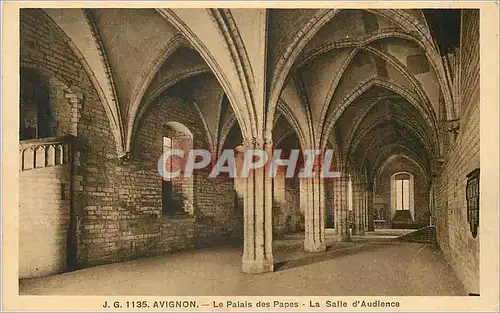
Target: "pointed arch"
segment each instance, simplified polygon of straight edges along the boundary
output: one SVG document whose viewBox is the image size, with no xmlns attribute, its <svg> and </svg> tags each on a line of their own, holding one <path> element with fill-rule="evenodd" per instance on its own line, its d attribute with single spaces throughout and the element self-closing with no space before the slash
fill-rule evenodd
<svg viewBox="0 0 500 313">
<path fill-rule="evenodd" d="M 337 9 L 333 9 L 331 10 L 319 10 L 296 35 L 292 43 L 287 48 L 285 52 L 279 59 L 277 63 L 276 68 L 272 74 L 271 79 L 268 102 L 268 106 L 266 114 L 266 132 L 271 132 L 272 130 L 273 121 L 281 92 L 295 62 L 307 44 L 320 29 L 341 10 Z"/>
<path fill-rule="evenodd" d="M 187 41 L 183 38 L 181 34 L 176 34 L 165 44 L 165 48 L 156 56 L 142 74 L 139 82 L 133 93 L 133 97 L 131 101 L 127 119 L 127 124 L 126 147 L 127 151 L 132 151 L 132 139 L 134 137 L 138 123 L 142 116 L 146 108 L 145 107 L 142 111 L 140 107 L 144 99 L 143 98 L 146 94 L 147 89 L 153 79 L 167 58 L 180 47 L 188 45 Z M 150 98 L 145 101 L 146 106 L 157 96 L 174 83 L 171 82 L 167 82 L 160 88 L 156 90 Z M 200 70 L 195 73 L 190 73 L 178 78 L 177 81 L 199 74 Z"/>
<path fill-rule="evenodd" d="M 145 94 L 146 98 L 142 99 L 140 105 L 136 107 L 132 122 L 133 123 L 129 124 L 128 133 L 129 138 L 127 138 L 127 148 L 130 153 L 133 149 L 133 143 L 137 134 L 140 122 L 145 113 L 148 109 L 161 94 L 176 84 L 189 78 L 202 74 L 210 72 L 210 69 L 206 67 L 201 67 L 190 71 L 184 72 L 177 76 L 171 78 L 171 79 L 163 81 L 160 85 L 149 94 Z M 198 113 L 204 124 L 205 130 L 209 137 L 210 132 L 208 131 L 208 127 L 206 121 L 197 104 L 193 100 L 193 105 L 194 105 Z M 210 137 L 209 142 L 213 141 Z M 213 143 L 211 143 L 212 147 Z"/>
<path fill-rule="evenodd" d="M 124 140 L 124 134 L 120 111 L 116 100 L 111 91 L 111 84 L 109 80 L 109 69 L 105 68 L 102 57 L 96 45 L 96 39 L 82 9 L 52 9 L 46 8 L 40 10 L 40 14 L 47 17 L 59 31 L 70 49 L 74 54 L 82 66 L 97 94 L 103 106 L 109 121 L 110 129 L 113 135 L 116 147 L 115 147 L 118 159 L 127 155 Z M 84 25 L 77 34 L 73 32 L 74 27 L 68 26 L 77 23 Z M 85 51 L 85 54 L 81 51 Z"/>
<path fill-rule="evenodd" d="M 331 105 L 331 101 L 336 90 L 345 72 L 351 63 L 353 59 L 357 54 L 359 52 L 359 48 L 354 48 L 348 53 L 338 72 L 334 77 L 332 81 L 328 86 L 329 86 L 323 105 L 321 106 L 320 123 L 318 128 L 320 131 L 319 135 L 321 136 L 321 130 L 323 126 L 326 121 L 328 112 L 330 111 Z M 321 137 L 320 140 L 321 142 Z"/>
<path fill-rule="evenodd" d="M 371 176 L 372 181 L 378 180 L 379 178 L 382 174 L 386 167 L 394 159 L 400 157 L 405 159 L 409 162 L 414 164 L 425 176 L 428 179 L 427 171 L 425 171 L 421 164 L 416 161 L 411 157 L 405 154 L 397 154 L 391 156 L 385 160 L 382 164 L 377 170 L 372 172 Z"/>
<path fill-rule="evenodd" d="M 252 134 L 255 133 L 252 115 L 252 103 L 248 103 L 245 99 L 242 89 L 235 88 L 227 74 L 222 68 L 221 62 L 221 58 L 216 58 L 212 52 L 198 36 L 194 30 L 180 17 L 174 9 L 161 8 L 156 10 L 183 35 L 200 54 L 214 74 L 224 90 L 229 101 L 232 106 L 242 133 L 245 138 L 252 138 Z M 203 10 L 198 10 L 200 14 L 206 14 L 207 18 L 212 16 L 211 12 Z M 236 67 L 231 57 L 230 61 L 236 69 Z M 221 39 L 226 42 L 225 38 Z"/>
<path fill-rule="evenodd" d="M 435 119 L 428 114 L 426 107 L 421 104 L 413 93 L 390 79 L 382 79 L 377 76 L 368 79 L 361 83 L 358 87 L 351 91 L 335 109 L 325 126 L 321 137 L 322 147 L 325 144 L 327 136 L 341 115 L 350 104 L 352 103 L 360 96 L 372 87 L 377 86 L 387 89 L 401 96 L 414 106 L 421 115 L 426 123 L 433 131 L 433 139 L 435 146 L 439 148 L 437 134 L 437 123 Z"/>
<path fill-rule="evenodd" d="M 392 20 L 406 32 L 415 36 L 415 42 L 421 46 L 435 71 L 446 104 L 447 112 L 447 119 L 451 120 L 456 117 L 456 113 L 454 109 L 454 102 L 451 91 L 451 84 L 446 73 L 443 61 L 428 30 L 426 33 L 424 30 L 429 28 L 425 27 L 418 27 L 422 24 L 416 19 L 416 17 L 401 9 L 366 9 L 368 11 Z"/>
</svg>

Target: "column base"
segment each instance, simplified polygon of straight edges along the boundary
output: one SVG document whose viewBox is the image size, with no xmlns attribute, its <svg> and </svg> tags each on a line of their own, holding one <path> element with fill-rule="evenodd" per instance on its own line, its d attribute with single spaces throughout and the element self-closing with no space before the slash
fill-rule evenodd
<svg viewBox="0 0 500 313">
<path fill-rule="evenodd" d="M 347 242 L 351 241 L 350 235 L 348 234 L 336 234 L 334 238 L 336 240 L 334 241 L 341 242 Z"/>
<path fill-rule="evenodd" d="M 245 273 L 255 274 L 259 273 L 272 272 L 274 271 L 274 264 L 273 260 L 242 260 L 242 271 Z"/>
<path fill-rule="evenodd" d="M 309 252 L 325 252 L 326 250 L 326 246 L 324 242 L 322 243 L 314 243 L 304 241 L 304 251 Z"/>
</svg>

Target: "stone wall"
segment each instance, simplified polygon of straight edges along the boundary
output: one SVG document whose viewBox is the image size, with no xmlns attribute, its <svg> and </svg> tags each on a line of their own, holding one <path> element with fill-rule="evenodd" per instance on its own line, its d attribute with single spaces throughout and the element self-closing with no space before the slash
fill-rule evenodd
<svg viewBox="0 0 500 313">
<path fill-rule="evenodd" d="M 413 193 L 414 209 L 414 220 L 421 227 L 429 225 L 429 217 L 430 213 L 429 206 L 429 188 L 427 178 L 420 168 L 413 162 L 411 162 L 404 158 L 395 158 L 393 162 L 381 173 L 377 182 L 375 191 L 374 204 L 378 207 L 384 206 L 387 211 L 387 216 L 390 216 L 391 196 L 391 176 L 399 172 L 408 172 L 413 175 L 414 183 Z M 389 220 L 387 225 L 390 225 L 390 218 Z"/>
<path fill-rule="evenodd" d="M 473 293 L 479 293 L 479 233 L 476 239 L 472 236 L 467 219 L 466 186 L 467 180 L 466 175 L 476 168 L 480 167 L 479 90 L 479 10 L 464 10 L 463 18 L 462 49 L 461 80 L 462 81 L 460 98 L 460 128 L 458 136 L 454 139 L 450 133 L 451 147 L 441 173 L 436 182 L 435 205 L 434 219 L 436 226 L 438 243 L 468 292 Z"/>
<path fill-rule="evenodd" d="M 333 194 L 334 194 L 333 190 L 334 186 L 333 183 L 333 179 L 329 179 L 325 180 L 325 215 L 326 213 L 325 222 L 325 228 L 334 228 L 334 203 Z"/>
<path fill-rule="evenodd" d="M 212 179 L 207 177 L 209 172 L 199 172 L 192 181 L 194 192 L 194 215 L 177 218 L 162 216 L 161 180 L 157 168 L 157 163 L 162 151 L 162 134 L 160 128 L 167 120 L 183 123 L 193 134 L 194 146 L 207 149 L 206 133 L 197 112 L 191 104 L 185 103 L 178 89 L 164 95 L 147 111 L 140 124 L 130 160 L 118 160 L 115 143 L 105 109 L 80 61 L 68 45 L 68 38 L 42 10 L 23 9 L 20 16 L 21 66 L 58 80 L 78 97 L 71 119 L 71 133 L 77 136 L 74 159 L 74 174 L 71 180 L 73 218 L 75 222 L 70 235 L 76 242 L 72 256 L 75 269 L 100 264 L 120 261 L 177 250 L 223 243 L 233 240 L 241 240 L 242 228 L 242 212 L 235 210 L 234 184 L 232 179 L 222 178 Z M 31 228 L 32 219 L 20 219 L 27 229 Z M 31 188 L 21 179 L 20 190 Z M 32 245 L 22 243 L 28 248 Z M 46 192 L 40 189 L 42 195 Z"/>
<path fill-rule="evenodd" d="M 298 232 L 303 230 L 303 213 L 300 212 L 299 204 L 300 200 L 299 181 L 297 178 L 285 178 L 285 167 L 279 167 L 275 178 L 273 182 L 274 187 L 273 202 L 273 235 L 275 239 L 284 234 Z"/>
<path fill-rule="evenodd" d="M 75 134 L 73 167 L 64 166 L 27 171 L 20 174 L 20 240 L 23 254 L 28 255 L 41 247 L 46 255 L 40 265 L 28 258 L 22 258 L 20 265 L 22 277 L 38 276 L 64 271 L 66 254 L 73 265 L 70 269 L 126 260 L 178 250 L 241 241 L 243 212 L 236 200 L 233 179 L 221 176 L 216 179 L 208 178 L 208 171 L 198 171 L 193 178 L 193 209 L 191 215 L 175 217 L 163 216 L 161 181 L 156 165 L 162 152 L 163 125 L 167 122 L 179 122 L 189 129 L 193 136 L 193 147 L 208 148 L 206 133 L 198 112 L 180 87 L 173 88 L 159 97 L 144 115 L 133 140 L 134 146 L 130 159 L 118 160 L 115 142 L 105 108 L 80 60 L 70 47 L 69 39 L 42 10 L 22 9 L 20 16 L 20 67 L 36 72 L 46 78 L 52 88 L 51 100 L 56 104 L 55 116 L 61 121 L 58 132 Z M 465 11 L 462 39 L 459 99 L 460 132 L 456 138 L 452 138 L 442 170 L 435 181 L 435 201 L 434 216 L 439 244 L 468 291 L 479 292 L 479 238 L 472 238 L 467 221 L 465 191 L 466 175 L 479 166 L 479 72 L 478 11 Z M 300 205 L 300 185 L 298 180 L 284 179 L 274 183 L 276 196 L 273 219 L 275 235 L 303 230 L 303 209 Z M 50 235 L 41 231 L 44 224 L 54 226 Z M 68 109 L 58 110 L 58 104 L 68 106 L 71 113 L 67 116 Z M 271 25 L 276 16 L 284 12 L 271 12 Z M 331 207 L 331 195 L 327 194 L 326 206 Z M 422 206 L 427 205 L 426 194 L 422 196 Z M 305 12 L 298 10 L 290 21 Z M 74 242 L 74 247 L 65 246 L 65 242 Z M 352 86 L 346 80 L 341 86 Z M 41 237 L 43 245 L 36 245 Z"/>
<path fill-rule="evenodd" d="M 19 278 L 30 278 L 56 274 L 67 271 L 66 258 L 67 254 L 68 232 L 70 221 L 70 172 L 68 164 L 21 171 L 19 175 L 20 192 L 19 197 Z"/>
<path fill-rule="evenodd" d="M 163 134 L 161 130 L 166 123 L 174 121 L 183 124 L 193 135 L 193 148 L 208 148 L 205 130 L 195 108 L 178 96 L 165 93 L 155 102 L 143 117 L 134 141 L 135 146 L 131 159 L 115 163 L 106 176 L 110 189 L 114 191 L 110 197 L 111 203 L 103 207 L 98 204 L 84 207 L 86 217 L 100 216 L 98 220 L 88 219 L 83 221 L 83 229 L 99 227 L 100 229 L 82 233 L 82 238 L 90 243 L 83 252 L 87 252 L 83 264 L 89 265 L 107 262 L 112 262 L 173 251 L 225 243 L 241 238 L 241 216 L 234 212 L 235 204 L 233 180 L 222 177 L 214 179 L 208 177 L 209 171 L 195 171 L 192 180 L 178 183 L 193 189 L 194 196 L 192 205 L 194 209 L 190 216 L 164 216 L 162 208 L 162 181 L 157 168 L 158 161 L 163 151 Z M 89 188 L 95 188 L 93 184 L 89 184 Z M 89 198 L 96 194 L 90 193 Z"/>
</svg>

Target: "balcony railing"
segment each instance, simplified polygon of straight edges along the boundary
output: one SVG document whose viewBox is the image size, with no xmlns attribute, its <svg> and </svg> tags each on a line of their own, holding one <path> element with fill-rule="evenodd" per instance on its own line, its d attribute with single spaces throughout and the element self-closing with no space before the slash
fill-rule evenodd
<svg viewBox="0 0 500 313">
<path fill-rule="evenodd" d="M 71 145 L 74 137 L 70 135 L 59 137 L 51 137 L 26 140 L 20 141 L 19 145 L 20 161 L 20 170 L 23 171 L 66 164 L 70 164 Z"/>
</svg>

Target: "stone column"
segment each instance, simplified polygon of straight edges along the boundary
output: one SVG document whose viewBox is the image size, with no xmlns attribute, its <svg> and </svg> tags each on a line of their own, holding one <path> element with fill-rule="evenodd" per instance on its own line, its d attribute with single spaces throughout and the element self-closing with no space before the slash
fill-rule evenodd
<svg viewBox="0 0 500 313">
<path fill-rule="evenodd" d="M 360 185 L 361 201 L 362 211 L 361 218 L 361 222 L 363 231 L 363 235 L 367 230 L 368 226 L 367 215 L 367 195 L 366 180 L 366 176 L 363 174 L 361 177 Z"/>
<path fill-rule="evenodd" d="M 373 200 L 373 188 L 372 186 L 368 186 L 367 191 L 367 210 L 368 218 L 367 223 L 368 221 L 368 226 L 367 230 L 369 231 L 373 231 L 375 230 L 374 225 L 374 218 L 373 213 L 374 215 Z"/>
<path fill-rule="evenodd" d="M 348 194 L 348 183 L 349 179 L 347 173 L 341 172 L 340 177 L 334 179 L 334 210 L 335 218 L 336 240 L 339 241 L 350 241 L 350 236 L 348 226 L 348 204 L 347 200 Z"/>
<path fill-rule="evenodd" d="M 351 235 L 357 235 L 358 233 L 360 214 L 360 209 L 359 211 L 360 206 L 359 199 L 359 191 L 357 177 L 354 175 L 351 176 L 352 196 L 352 213 L 353 218 L 352 229 Z"/>
<path fill-rule="evenodd" d="M 250 171 L 246 183 L 244 202 L 244 243 L 242 265 L 243 272 L 248 273 L 253 273 L 272 272 L 274 268 L 272 245 L 272 178 L 269 178 L 266 171 L 267 167 L 262 167 Z M 270 159 L 271 155 L 272 143 L 261 140 L 254 140 L 250 143 L 245 143 L 246 149 L 263 149 L 267 151 Z"/>
<path fill-rule="evenodd" d="M 325 215 L 325 198 L 324 182 L 322 178 L 316 177 L 306 178 L 302 179 L 306 185 L 307 192 L 305 195 L 305 231 L 304 250 L 308 252 L 322 252 L 326 250 L 326 247 L 324 239 Z"/>
<path fill-rule="evenodd" d="M 365 183 L 364 183 L 361 188 L 363 195 L 363 223 L 364 231 L 366 232 L 368 228 L 368 204 L 367 206 L 368 197 L 367 188 Z"/>
<path fill-rule="evenodd" d="M 359 231 L 359 235 L 365 235 L 366 228 L 365 227 L 365 217 L 366 217 L 365 213 L 366 211 L 365 190 L 364 186 L 362 182 L 361 181 L 359 185 L 360 201 L 360 216 Z"/>
<path fill-rule="evenodd" d="M 433 180 L 429 186 L 429 226 L 434 226 L 435 214 L 435 183 L 433 178 Z"/>
<path fill-rule="evenodd" d="M 364 216 L 363 193 L 362 184 L 358 176 L 354 178 L 353 185 L 353 199 L 354 209 L 353 207 L 354 219 L 353 234 L 360 235 L 364 235 L 365 231 L 364 226 L 364 221 L 363 214 Z"/>
</svg>

